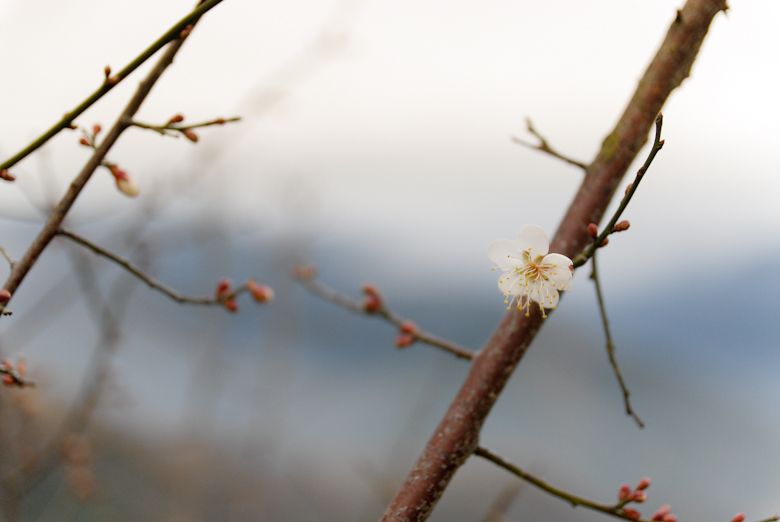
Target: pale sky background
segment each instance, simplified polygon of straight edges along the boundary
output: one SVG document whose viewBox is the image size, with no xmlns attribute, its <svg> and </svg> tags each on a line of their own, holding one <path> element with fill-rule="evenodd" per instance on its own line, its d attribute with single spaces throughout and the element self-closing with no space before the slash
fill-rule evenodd
<svg viewBox="0 0 780 522">
<path fill-rule="evenodd" d="M 376 0 L 225 1 L 206 15 L 142 108 L 138 119 L 160 124 L 181 111 L 190 122 L 237 115 L 245 120 L 231 127 L 202 130 L 198 145 L 130 129 L 109 156 L 138 179 L 142 195 L 134 201 L 118 195 L 108 174 L 99 171 L 74 208 L 70 226 L 98 233 L 103 225 L 130 221 L 163 180 L 200 171 L 208 175 L 192 187 L 193 197 L 169 206 L 154 225 L 188 224 L 196 229 L 216 215 L 247 252 L 261 251 L 291 231 L 312 242 L 309 254 L 330 281 L 353 294 L 365 280 L 377 281 L 398 303 L 427 305 L 488 318 L 478 334 L 490 332 L 501 303 L 484 249 L 493 238 L 513 237 L 522 224 L 537 223 L 552 235 L 581 178 L 578 169 L 510 142 L 512 134 L 532 142 L 523 122 L 527 116 L 556 150 L 588 163 L 616 122 L 683 0 L 421 2 Z M 780 140 L 777 61 L 780 3 L 732 1 L 729 13 L 717 15 L 689 77 L 664 106 L 666 143 L 624 216 L 633 223 L 630 231 L 615 238 L 600 257 L 605 289 L 638 410 L 647 412 L 649 428 L 640 432 L 623 417 L 619 403 L 584 399 L 577 387 L 607 390 L 603 396 L 617 399 L 597 329 L 579 336 L 572 325 L 596 324 L 587 272 L 575 276 L 575 290 L 546 327 L 544 346 L 560 347 L 576 339 L 589 345 L 589 356 L 531 353 L 507 391 L 525 399 L 502 401 L 486 428 L 496 448 L 509 448 L 516 435 L 529 446 L 510 454 L 519 463 L 541 462 L 550 479 L 600 498 L 623 482 L 651 474 L 660 499 L 678 506 L 689 521 L 698 511 L 692 497 L 716 491 L 706 514 L 725 521 L 742 509 L 753 520 L 777 513 L 780 422 L 775 285 L 780 232 L 780 172 L 774 150 Z M 105 64 L 117 71 L 193 7 L 192 1 L 0 0 L 0 157 L 12 155 L 100 85 Z M 64 132 L 13 170 L 19 181 L 0 186 L 1 243 L 19 258 L 36 230 L 37 213 L 29 198 L 47 201 L 40 172 L 52 172 L 62 191 L 89 155 L 74 133 Z M 344 399 L 345 425 L 393 407 L 399 396 L 371 387 L 378 374 L 361 367 L 358 398 Z M 318 375 L 319 358 L 301 359 L 315 397 L 291 414 L 293 427 L 323 410 L 345 381 Z M 142 339 L 121 355 L 128 368 L 139 368 L 166 334 L 141 325 L 172 304 L 158 300 L 132 317 Z M 108 126 L 139 81 L 147 64 L 79 119 L 79 124 Z M 138 391 L 138 402 L 155 412 L 164 432 L 166 409 L 186 394 L 184 385 L 164 397 L 153 384 Z M 26 281 L 15 301 L 20 315 L 33 304 L 32 297 L 57 270 L 56 258 Z M 161 274 L 201 291 L 187 276 L 194 263 L 178 252 L 162 258 Z M 346 328 L 361 328 L 353 317 L 317 305 L 303 320 L 348 320 Z M 158 355 L 161 375 L 177 375 L 181 350 Z M 19 349 L 29 358 L 63 360 L 54 350 L 32 343 Z M 373 329 L 367 342 L 390 353 L 382 364 L 394 365 L 386 331 Z M 441 413 L 435 409 L 412 443 L 414 454 Z M 322 442 L 296 431 L 288 452 Z M 341 444 L 356 444 L 369 455 L 387 441 L 361 442 L 357 434 Z M 313 429 L 330 435 L 329 444 L 342 436 L 324 417 Z M 415 368 L 422 378 L 438 360 L 426 355 Z M 654 405 L 665 397 L 685 403 L 677 409 Z M 497 475 L 481 464 L 470 478 Z M 760 321 L 761 335 L 752 336 L 750 320 Z M 248 260 L 233 261 L 232 269 L 247 270 Z M 131 371 L 127 379 L 140 389 L 140 377 Z M 452 317 L 437 322 L 443 336 Z M 722 438 L 696 439 L 721 430 Z"/>
</svg>

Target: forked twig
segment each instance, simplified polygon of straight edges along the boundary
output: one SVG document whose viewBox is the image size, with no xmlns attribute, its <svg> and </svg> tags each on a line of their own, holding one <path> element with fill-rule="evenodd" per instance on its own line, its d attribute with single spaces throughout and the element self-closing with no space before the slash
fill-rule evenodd
<svg viewBox="0 0 780 522">
<path fill-rule="evenodd" d="M 526 121 L 528 131 L 538 139 L 540 143 L 537 145 L 527 142 L 517 137 L 513 136 L 511 138 L 513 142 L 531 149 L 542 151 L 566 162 L 587 171 L 587 165 L 581 162 L 574 160 L 563 155 L 551 148 L 545 138 L 540 135 L 534 128 L 529 117 Z"/>
</svg>

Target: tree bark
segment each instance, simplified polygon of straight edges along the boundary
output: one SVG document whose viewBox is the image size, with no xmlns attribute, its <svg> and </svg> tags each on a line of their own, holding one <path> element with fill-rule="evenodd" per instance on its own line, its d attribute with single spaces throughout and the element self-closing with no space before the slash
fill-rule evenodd
<svg viewBox="0 0 780 522">
<path fill-rule="evenodd" d="M 587 225 L 592 222 L 599 223 L 619 183 L 646 141 L 655 119 L 669 95 L 687 77 L 714 16 L 727 9 L 726 0 L 688 0 L 673 22 L 660 48 L 640 81 L 636 91 L 615 128 L 604 141 L 600 151 L 588 168 L 583 182 L 551 243 L 551 251 L 574 257 L 588 245 Z M 541 313 L 536 309 L 529 317 L 513 309 L 504 318 L 487 343 L 472 362 L 471 370 L 460 390 L 405 481 L 383 515 L 381 522 L 417 522 L 426 520 L 457 470 L 477 448 L 481 427 L 504 386 L 543 323 Z"/>
</svg>

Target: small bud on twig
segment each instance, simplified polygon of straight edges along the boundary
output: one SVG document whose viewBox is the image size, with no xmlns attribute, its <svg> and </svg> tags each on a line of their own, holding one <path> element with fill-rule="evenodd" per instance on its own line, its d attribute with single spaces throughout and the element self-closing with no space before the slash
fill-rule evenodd
<svg viewBox="0 0 780 522">
<path fill-rule="evenodd" d="M 627 501 L 631 493 L 631 489 L 629 485 L 630 484 L 624 484 L 620 486 L 618 493 L 618 499 L 621 501 Z"/>
<path fill-rule="evenodd" d="M 91 146 L 90 141 L 86 138 L 81 138 L 79 141 L 80 144 L 84 146 Z"/>
<path fill-rule="evenodd" d="M 375 313 L 382 309 L 382 302 L 381 297 L 378 291 L 372 284 L 367 284 L 363 286 L 363 290 L 366 295 L 364 299 L 363 306 L 364 310 L 369 313 Z"/>
<path fill-rule="evenodd" d="M 635 521 L 640 519 L 642 514 L 638 511 L 634 509 L 630 508 L 623 508 L 623 514 L 630 519 Z"/>
<path fill-rule="evenodd" d="M 414 335 L 407 333 L 403 333 L 396 338 L 395 343 L 398 348 L 404 348 L 409 346 L 414 343 L 416 339 Z"/>
<path fill-rule="evenodd" d="M 631 495 L 630 499 L 632 502 L 641 503 L 645 502 L 647 499 L 647 494 L 645 491 L 637 490 Z"/>
<path fill-rule="evenodd" d="M 745 514 L 740 512 L 734 516 L 731 522 L 743 522 L 745 519 Z"/>
<path fill-rule="evenodd" d="M 223 304 L 226 309 L 227 309 L 231 312 L 236 312 L 238 309 L 238 305 L 235 299 L 231 298 L 226 300 Z"/>
<path fill-rule="evenodd" d="M 193 131 L 189 129 L 183 131 L 184 136 L 193 142 L 197 142 L 198 140 L 198 135 Z"/>
<path fill-rule="evenodd" d="M 111 67 L 107 65 L 106 67 L 105 65 L 104 72 L 105 78 L 107 79 L 110 77 L 111 73 Z"/>
<path fill-rule="evenodd" d="M 411 321 L 406 321 L 401 324 L 399 328 L 401 332 L 405 334 L 416 335 L 418 329 L 415 323 Z"/>
<path fill-rule="evenodd" d="M 636 489 L 641 491 L 646 489 L 650 486 L 651 480 L 649 477 L 644 477 L 639 483 L 636 488 Z"/>
<path fill-rule="evenodd" d="M 655 512 L 652 517 L 652 520 L 658 521 L 662 521 L 666 515 L 667 516 L 670 512 L 670 508 L 671 509 L 669 505 L 664 505 Z"/>
<path fill-rule="evenodd" d="M 93 127 L 93 134 L 96 135 L 100 133 L 102 129 L 102 128 L 99 124 L 95 124 Z"/>
<path fill-rule="evenodd" d="M 216 299 L 220 299 L 226 297 L 231 294 L 232 290 L 232 284 L 231 280 L 227 278 L 223 278 L 218 281 L 215 290 Z"/>
<path fill-rule="evenodd" d="M 171 118 L 168 123 L 168 125 L 181 122 L 184 120 L 184 116 L 180 114 L 177 114 Z"/>
<path fill-rule="evenodd" d="M 594 239 L 598 237 L 598 226 L 594 223 L 590 223 L 587 227 L 587 229 L 588 235 Z"/>
<path fill-rule="evenodd" d="M 6 181 L 15 181 L 15 177 L 9 173 L 7 169 L 4 169 L 0 170 L 0 178 Z"/>
<path fill-rule="evenodd" d="M 599 246 L 599 248 L 601 248 L 607 246 L 608 242 L 609 242 L 609 238 L 608 237 L 604 239 Z"/>
<path fill-rule="evenodd" d="M 255 300 L 256 301 L 261 303 L 266 302 L 273 300 L 275 295 L 273 289 L 267 286 L 259 285 L 253 280 L 248 280 L 246 285 Z"/>
<path fill-rule="evenodd" d="M 612 230 L 613 233 L 620 232 L 624 231 L 629 229 L 630 225 L 630 221 L 624 220 L 615 225 Z"/>
<path fill-rule="evenodd" d="M 191 32 L 194 26 L 190 24 L 185 27 L 180 33 L 180 38 L 183 39 L 187 37 Z"/>
<path fill-rule="evenodd" d="M 7 289 L 1 289 L 0 292 L 0 304 L 6 304 L 11 299 L 12 295 Z"/>
<path fill-rule="evenodd" d="M 631 182 L 626 188 L 625 190 L 625 194 L 627 195 L 631 189 L 633 185 Z"/>
</svg>

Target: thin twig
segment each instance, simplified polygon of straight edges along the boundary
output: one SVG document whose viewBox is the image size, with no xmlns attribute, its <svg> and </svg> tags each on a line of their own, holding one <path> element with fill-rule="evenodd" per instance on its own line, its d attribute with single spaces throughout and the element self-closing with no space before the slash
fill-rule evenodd
<svg viewBox="0 0 780 522">
<path fill-rule="evenodd" d="M 188 125 L 174 125 L 170 123 L 162 126 L 151 125 L 136 121 L 131 122 L 132 125 L 143 129 L 152 130 L 163 135 L 178 137 L 178 135 L 174 132 L 179 132 L 183 134 L 186 131 L 195 128 L 217 125 L 222 125 L 227 123 L 240 121 L 241 117 L 234 117 L 230 118 L 219 118 L 211 121 Z"/>
<path fill-rule="evenodd" d="M 663 115 L 659 113 L 655 120 L 655 125 L 656 131 L 654 143 L 643 166 L 639 169 L 633 182 L 629 187 L 618 208 L 609 222 L 599 235 L 585 251 L 574 258 L 573 263 L 574 269 L 586 263 L 589 258 L 592 257 L 595 251 L 612 232 L 614 227 L 636 191 L 640 183 L 655 157 L 664 145 L 664 140 L 661 139 L 661 134 L 663 119 Z"/>
<path fill-rule="evenodd" d="M 629 399 L 630 393 L 623 379 L 616 360 L 614 345 L 612 339 L 607 317 L 597 269 L 596 256 L 595 251 L 591 258 L 592 272 L 590 277 L 594 282 L 598 303 L 606 340 L 606 348 L 609 360 L 622 391 L 626 413 L 634 419 L 640 428 L 644 428 L 644 423 L 631 407 Z"/>
<path fill-rule="evenodd" d="M 37 149 L 62 130 L 71 127 L 73 120 L 81 114 L 130 74 L 165 45 L 174 40 L 179 39 L 183 31 L 190 25 L 194 25 L 203 14 L 221 2 L 223 0 L 207 0 L 200 5 L 172 27 L 148 48 L 123 69 L 103 83 L 101 87 L 74 109 L 64 115 L 62 119 L 38 138 L 17 154 L 0 164 L 0 171 L 7 170 Z"/>
<path fill-rule="evenodd" d="M 8 253 L 7 252 L 1 245 L 0 247 L 0 254 L 6 259 L 9 264 L 10 268 L 13 269 L 15 263 Z"/>
<path fill-rule="evenodd" d="M 375 312 L 367 312 L 361 303 L 322 284 L 317 281 L 312 277 L 303 277 L 299 276 L 295 278 L 309 291 L 327 301 L 342 307 L 356 314 L 375 316 L 381 317 L 398 328 L 407 321 L 384 306 Z M 460 358 L 472 360 L 474 356 L 471 351 L 423 330 L 419 329 L 412 335 L 418 340 L 446 351 Z"/>
<path fill-rule="evenodd" d="M 549 154 L 568 163 L 587 171 L 587 165 L 581 162 L 572 159 L 562 155 L 550 147 L 548 143 L 534 128 L 529 117 L 526 120 L 528 131 L 534 135 L 540 142 L 537 146 L 514 136 L 511 137 L 513 142 L 531 149 L 541 151 Z"/>
<path fill-rule="evenodd" d="M 184 304 L 207 305 L 223 305 L 225 301 L 235 297 L 244 292 L 248 291 L 248 287 L 244 284 L 240 285 L 231 293 L 217 298 L 211 297 L 188 297 L 169 287 L 157 281 L 129 262 L 110 252 L 82 237 L 66 230 L 59 229 L 57 233 L 62 236 L 66 237 L 99 255 L 107 258 L 114 262 L 135 276 L 143 281 L 152 288 L 163 293 L 176 301 Z"/>
</svg>

